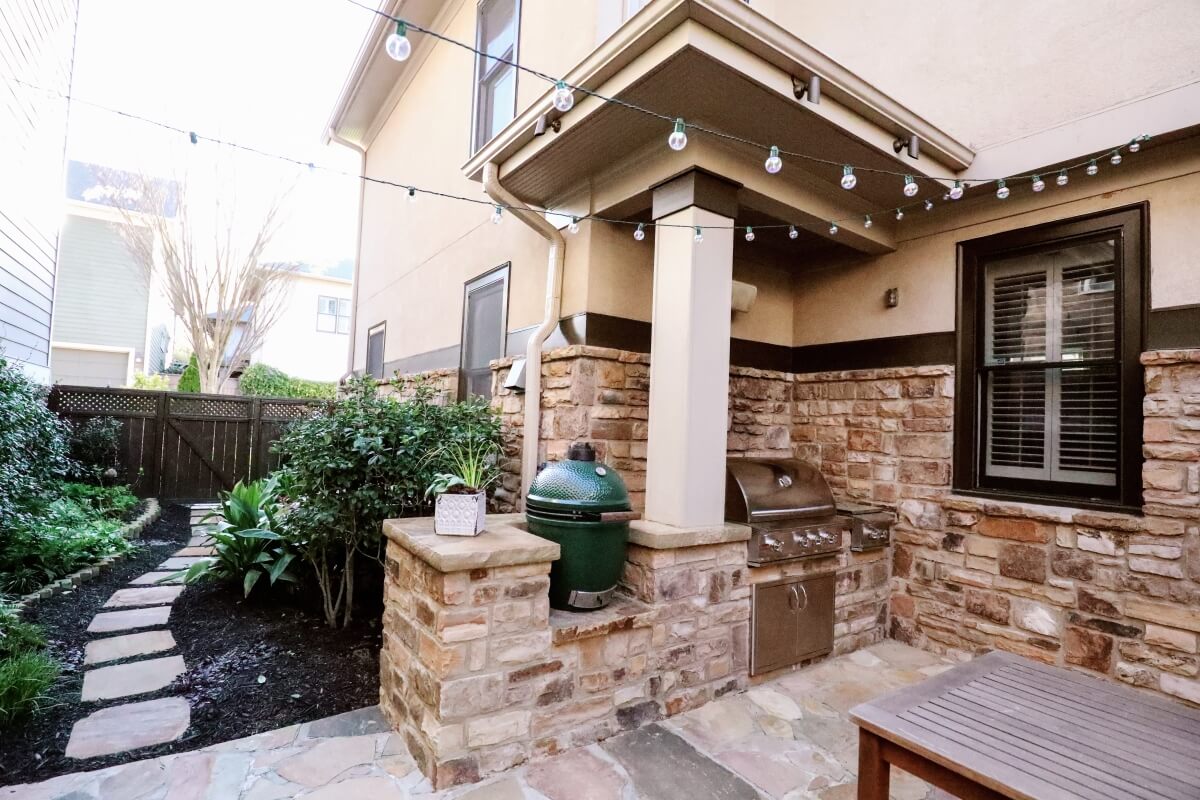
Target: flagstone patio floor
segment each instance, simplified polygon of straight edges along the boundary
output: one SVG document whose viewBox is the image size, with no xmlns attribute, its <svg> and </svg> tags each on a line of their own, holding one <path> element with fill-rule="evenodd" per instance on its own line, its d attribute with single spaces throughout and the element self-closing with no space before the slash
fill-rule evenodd
<svg viewBox="0 0 1200 800">
<path fill-rule="evenodd" d="M 0 788 L 0 798 L 30 800 L 174 800 L 181 798 L 264 800 L 287 798 L 382 800 L 705 800 L 854 800 L 858 729 L 846 718 L 850 707 L 885 692 L 920 681 L 952 666 L 956 662 L 894 642 L 884 642 L 855 653 L 831 659 L 676 717 L 492 777 L 481 783 L 435 793 L 413 763 L 400 736 L 392 734 L 375 707 L 265 733 L 187 753 L 171 755 L 92 772 L 66 775 L 38 784 Z M 891 788 L 897 800 L 932 800 L 950 797 L 895 769 Z"/>
</svg>

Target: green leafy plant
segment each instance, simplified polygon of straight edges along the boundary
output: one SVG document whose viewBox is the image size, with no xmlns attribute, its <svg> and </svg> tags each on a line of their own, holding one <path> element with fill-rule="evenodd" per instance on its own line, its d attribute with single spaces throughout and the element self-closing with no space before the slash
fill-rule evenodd
<svg viewBox="0 0 1200 800">
<path fill-rule="evenodd" d="M 81 483 L 69 483 L 63 485 L 62 490 L 65 497 L 90 508 L 107 518 L 118 519 L 137 505 L 138 499 L 125 485 L 107 486 L 98 486 Z"/>
<path fill-rule="evenodd" d="M 6 604 L 0 604 L 0 660 L 11 658 L 24 652 L 43 649 L 47 643 L 42 631 L 38 626 L 21 620 L 13 606 Z"/>
<path fill-rule="evenodd" d="M 199 366 L 197 356 L 193 353 L 188 362 L 187 366 L 182 373 L 176 389 L 178 392 L 191 393 L 199 393 L 201 389 Z"/>
<path fill-rule="evenodd" d="M 0 525 L 5 529 L 31 522 L 32 513 L 51 488 L 73 469 L 67 446 L 68 426 L 46 407 L 45 388 L 35 383 L 18 368 L 0 356 L 0 455 L 0 519 Z"/>
<path fill-rule="evenodd" d="M 244 396 L 332 399 L 336 396 L 336 383 L 315 381 L 292 377 L 281 370 L 262 363 L 255 363 L 246 368 L 239 381 L 239 391 Z"/>
<path fill-rule="evenodd" d="M 11 606 L 3 603 L 0 607 L 0 727 L 4 727 L 27 716 L 42 707 L 48 698 L 48 691 L 58 674 L 58 666 L 50 656 L 43 652 L 46 642 L 41 629 L 20 619 Z"/>
<path fill-rule="evenodd" d="M 347 383 L 344 396 L 311 417 L 291 424 L 274 446 L 283 459 L 280 478 L 293 505 L 284 530 L 293 547 L 314 572 L 322 595 L 326 620 L 330 626 L 345 625 L 352 619 L 356 560 L 359 556 L 380 561 L 381 529 L 384 519 L 428 513 L 432 505 L 425 492 L 437 473 L 452 471 L 441 450 L 446 443 L 461 440 L 464 431 L 471 430 L 477 439 L 499 441 L 500 424 L 497 416 L 482 399 L 447 405 L 437 402 L 436 388 L 424 383 L 405 388 L 412 396 L 402 400 L 380 394 L 375 380 L 364 376 Z"/>
<path fill-rule="evenodd" d="M 156 391 L 165 391 L 169 389 L 169 381 L 166 375 L 160 374 L 154 374 L 136 373 L 134 377 L 132 388 L 143 390 Z"/>
<path fill-rule="evenodd" d="M 436 473 L 426 491 L 426 498 L 444 493 L 458 493 L 473 494 L 485 490 L 500 477 L 499 458 L 501 451 L 500 444 L 490 430 L 477 431 L 469 426 L 459 436 L 432 453 L 430 457 L 440 461 L 448 467 L 447 471 Z"/>
<path fill-rule="evenodd" d="M 281 510 L 276 489 L 276 480 L 271 478 L 248 483 L 238 482 L 231 491 L 222 493 L 218 507 L 203 518 L 201 523 L 209 523 L 208 533 L 215 555 L 161 580 L 165 581 L 181 578 L 186 584 L 208 579 L 239 582 L 247 598 L 261 578 L 266 575 L 271 586 L 280 581 L 295 582 L 295 578 L 287 569 L 296 556 L 289 549 L 285 540 L 276 530 L 280 525 Z"/>
</svg>

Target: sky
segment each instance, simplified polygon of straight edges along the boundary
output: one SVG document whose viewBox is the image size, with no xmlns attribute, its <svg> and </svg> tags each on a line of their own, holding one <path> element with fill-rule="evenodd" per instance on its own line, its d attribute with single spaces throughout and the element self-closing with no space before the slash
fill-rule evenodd
<svg viewBox="0 0 1200 800">
<path fill-rule="evenodd" d="M 166 122 L 180 128 L 358 174 L 359 154 L 336 144 L 322 145 L 322 135 L 331 111 L 373 15 L 342 0 L 81 0 L 72 94 L 76 98 Z M 193 146 L 185 136 L 75 103 L 71 111 L 67 158 L 149 175 L 198 181 L 195 176 L 222 175 L 222 192 L 234 197 L 247 220 L 271 198 L 286 192 L 284 225 L 265 254 L 265 260 L 294 260 L 323 265 L 354 257 L 358 195 L 358 181 L 246 154 L 203 141 Z"/>
</svg>

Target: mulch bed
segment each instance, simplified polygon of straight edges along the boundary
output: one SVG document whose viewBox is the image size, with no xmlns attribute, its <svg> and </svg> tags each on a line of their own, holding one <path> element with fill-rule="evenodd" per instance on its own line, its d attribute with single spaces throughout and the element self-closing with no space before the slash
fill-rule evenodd
<svg viewBox="0 0 1200 800">
<path fill-rule="evenodd" d="M 40 602 L 27 612 L 26 618 L 45 627 L 52 653 L 62 666 L 63 674 L 53 689 L 53 705 L 24 724 L 0 733 L 0 785 L 39 781 L 65 773 L 102 768 L 134 760 L 190 750 L 378 703 L 379 600 L 369 596 L 348 630 L 327 628 L 318 608 L 311 605 L 315 586 L 297 592 L 257 590 L 251 600 L 243 600 L 240 588 L 209 583 L 188 587 L 174 604 L 169 625 L 188 672 L 167 689 L 122 700 L 80 704 L 84 646 L 94 637 L 86 632 L 87 625 L 112 593 L 156 566 L 185 544 L 190 534 L 188 508 L 167 505 L 160 519 L 143 533 L 142 548 L 108 572 L 72 592 Z M 104 706 L 182 694 L 191 704 L 191 725 L 182 738 L 174 742 L 111 756 L 84 760 L 68 759 L 63 753 L 74 721 Z M 364 581 L 363 594 L 373 594 Z"/>
</svg>

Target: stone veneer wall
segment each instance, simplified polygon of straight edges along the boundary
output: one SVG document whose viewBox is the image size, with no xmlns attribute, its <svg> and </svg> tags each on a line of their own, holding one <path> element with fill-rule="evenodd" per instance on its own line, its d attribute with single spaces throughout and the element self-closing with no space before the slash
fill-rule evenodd
<svg viewBox="0 0 1200 800">
<path fill-rule="evenodd" d="M 433 389 L 436 402 L 443 404 L 454 402 L 458 399 L 458 369 L 448 368 L 416 373 L 403 374 L 397 373 L 392 379 L 378 381 L 384 394 L 394 395 L 401 399 L 411 398 L 415 393 L 418 386 L 428 386 Z"/>
<path fill-rule="evenodd" d="M 575 344 L 543 354 L 543 403 L 540 460 L 564 459 L 570 443 L 589 440 L 597 450 L 598 459 L 620 471 L 630 491 L 635 509 L 644 505 L 646 444 L 648 427 L 649 355 Z M 729 454 L 783 457 L 791 455 L 791 376 L 787 373 L 738 367 L 730 368 L 730 411 L 728 445 Z M 493 401 L 503 416 L 506 432 L 505 474 L 495 497 L 500 509 L 515 509 L 519 497 L 524 395 L 502 387 L 513 359 L 493 361 Z"/>
<path fill-rule="evenodd" d="M 950 488 L 953 370 L 948 367 L 796 375 L 794 438 L 798 455 L 818 462 L 837 492 L 895 505 L 900 516 L 894 531 L 890 636 L 932 650 L 960 649 L 977 652 L 998 648 L 1057 665 L 1090 670 L 1200 704 L 1200 377 L 1200 350 L 1145 353 L 1143 515 L 1120 514 L 955 496 Z"/>
</svg>

